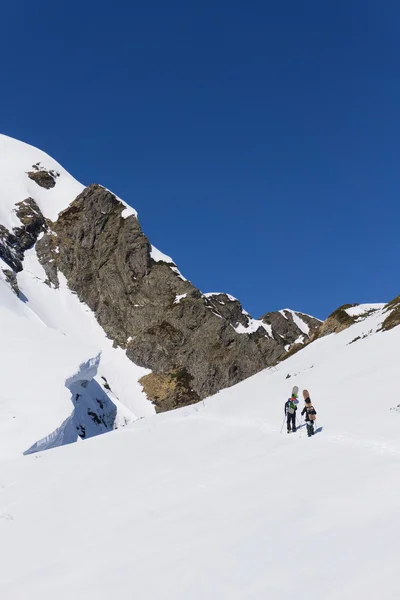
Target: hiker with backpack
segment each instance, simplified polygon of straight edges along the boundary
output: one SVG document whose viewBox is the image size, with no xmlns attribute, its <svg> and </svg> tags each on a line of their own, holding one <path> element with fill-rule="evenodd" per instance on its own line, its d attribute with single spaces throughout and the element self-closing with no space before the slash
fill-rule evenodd
<svg viewBox="0 0 400 600">
<path fill-rule="evenodd" d="M 305 405 L 301 413 L 302 417 L 305 413 L 305 420 L 307 428 L 307 432 L 308 438 L 315 434 L 314 427 L 314 421 L 315 423 L 317 413 L 311 402 L 309 393 L 307 390 L 303 390 L 303 394 Z"/>
<path fill-rule="evenodd" d="M 291 398 L 286 401 L 284 406 L 284 410 L 287 420 L 287 432 L 290 433 L 291 431 L 296 432 L 296 414 L 297 408 L 296 403 L 298 402 L 295 394 L 292 394 Z"/>
</svg>

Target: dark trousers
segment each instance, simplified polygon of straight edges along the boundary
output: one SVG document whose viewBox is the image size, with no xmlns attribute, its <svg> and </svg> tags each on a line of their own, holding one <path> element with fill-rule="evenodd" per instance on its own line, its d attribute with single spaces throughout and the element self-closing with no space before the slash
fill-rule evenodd
<svg viewBox="0 0 400 600">
<path fill-rule="evenodd" d="M 296 416 L 295 412 L 294 414 L 287 413 L 287 427 L 288 431 L 292 429 L 294 432 L 296 429 Z"/>
<path fill-rule="evenodd" d="M 307 433 L 309 437 L 314 434 L 314 425 L 313 421 L 308 421 L 306 422 L 307 428 Z"/>
</svg>

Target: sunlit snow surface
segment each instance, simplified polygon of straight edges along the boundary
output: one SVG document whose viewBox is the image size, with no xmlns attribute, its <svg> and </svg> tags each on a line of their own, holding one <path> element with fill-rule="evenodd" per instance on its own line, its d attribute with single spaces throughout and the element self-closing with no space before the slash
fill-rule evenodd
<svg viewBox="0 0 400 600">
<path fill-rule="evenodd" d="M 364 315 L 373 311 L 376 311 L 380 309 L 385 305 L 377 303 L 376 303 L 374 304 L 363 304 L 357 305 L 353 307 L 345 309 L 347 314 L 350 316 L 355 317 L 359 317 Z"/>
<path fill-rule="evenodd" d="M 323 600 L 393 600 L 398 598 L 399 527 L 400 467 L 400 414 L 390 409 L 400 402 L 396 397 L 400 327 L 352 341 L 370 331 L 377 331 L 384 316 L 380 311 L 338 334 L 322 338 L 274 368 L 265 371 L 197 405 L 139 421 L 119 431 L 70 446 L 0 463 L 1 503 L 0 523 L 1 597 L 10 600 L 63 600 L 156 599 L 187 600 L 222 599 Z M 283 420 L 283 405 L 294 384 L 309 390 L 318 414 L 316 435 L 308 440 L 303 427 L 295 434 L 279 433 Z"/>
</svg>

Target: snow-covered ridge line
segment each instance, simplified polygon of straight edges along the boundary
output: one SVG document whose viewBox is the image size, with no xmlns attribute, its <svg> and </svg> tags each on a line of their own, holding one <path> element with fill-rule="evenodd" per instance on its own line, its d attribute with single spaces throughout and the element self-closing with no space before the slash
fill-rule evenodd
<svg viewBox="0 0 400 600">
<path fill-rule="evenodd" d="M 374 303 L 370 304 L 360 304 L 344 310 L 349 316 L 354 317 L 358 317 L 374 311 L 377 311 L 383 309 L 385 305 L 384 303 Z"/>
<path fill-rule="evenodd" d="M 293 315 L 297 315 L 298 316 L 303 315 L 312 319 L 314 319 L 321 322 L 321 323 L 324 322 L 320 319 L 302 311 L 295 311 L 292 309 L 286 308 L 278 311 L 283 317 L 287 318 L 288 317 L 284 314 L 287 312 Z"/>
<path fill-rule="evenodd" d="M 37 203 L 44 216 L 52 221 L 56 221 L 59 214 L 65 210 L 86 187 L 79 182 L 60 164 L 49 155 L 36 147 L 4 135 L 0 133 L 0 223 L 10 230 L 22 224 L 15 213 L 15 205 L 30 197 Z M 57 175 L 54 187 L 47 189 L 42 187 L 27 175 L 35 169 L 53 172 Z M 121 214 L 124 219 L 132 215 L 137 216 L 137 211 L 123 200 L 115 196 L 125 207 Z"/>
<path fill-rule="evenodd" d="M 159 262 L 164 262 L 176 266 L 174 260 L 170 257 L 159 250 L 154 246 L 152 244 L 151 249 L 151 257 L 154 261 Z"/>
<path fill-rule="evenodd" d="M 207 298 L 216 296 L 220 296 L 222 295 L 227 297 L 230 301 L 235 302 L 235 301 L 239 302 L 239 300 L 230 294 L 223 292 L 218 292 L 216 293 L 203 293 L 203 296 Z"/>
</svg>

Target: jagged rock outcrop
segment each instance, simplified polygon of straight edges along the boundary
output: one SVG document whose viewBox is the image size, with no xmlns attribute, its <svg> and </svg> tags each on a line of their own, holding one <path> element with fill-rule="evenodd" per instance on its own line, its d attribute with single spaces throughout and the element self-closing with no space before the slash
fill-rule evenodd
<svg viewBox="0 0 400 600">
<path fill-rule="evenodd" d="M 34 246 L 41 232 L 43 232 L 47 229 L 46 221 L 36 202 L 32 198 L 28 198 L 21 202 L 17 203 L 16 208 L 16 213 L 23 226 L 14 228 L 13 232 L 18 241 L 19 246 L 22 253 Z"/>
<path fill-rule="evenodd" d="M 14 272 L 18 272 L 22 270 L 22 266 L 23 252 L 21 251 L 17 237 L 10 232 L 7 228 L 0 224 L 0 257 Z"/>
<path fill-rule="evenodd" d="M 234 328 L 240 325 L 244 327 L 249 327 L 251 320 L 250 315 L 245 311 L 243 309 L 240 302 L 236 298 L 224 293 L 219 293 L 215 294 L 205 294 L 208 306 L 223 318 L 228 320 Z"/>
<path fill-rule="evenodd" d="M 33 170 L 28 172 L 28 177 L 37 183 L 41 187 L 48 189 L 54 188 L 56 184 L 56 180 L 60 175 L 57 171 L 45 169 L 39 162 L 31 166 Z"/>
<path fill-rule="evenodd" d="M 332 333 L 339 333 L 358 322 L 362 321 L 378 310 L 382 309 L 382 305 L 358 304 L 345 304 L 334 310 L 322 324 L 320 328 L 315 332 L 311 339 L 314 340 L 318 338 L 323 337 Z M 396 297 L 392 302 L 388 304 L 383 308 L 389 311 L 395 309 L 396 305 Z M 388 318 L 389 320 L 393 318 L 389 313 Z"/>
<path fill-rule="evenodd" d="M 47 227 L 46 222 L 36 202 L 32 198 L 29 198 L 17 204 L 15 211 L 21 222 L 21 226 L 13 228 L 12 232 L 2 225 L 0 225 L 0 258 L 11 268 L 14 273 L 18 272 L 22 270 L 22 263 L 25 251 L 33 247 L 40 233 L 44 231 Z"/>
<path fill-rule="evenodd" d="M 112 193 L 98 185 L 91 185 L 78 196 L 36 244 L 36 250 L 51 284 L 58 286 L 58 269 L 67 277 L 69 287 L 94 311 L 99 322 L 109 337 L 118 345 L 126 349 L 127 354 L 136 364 L 152 369 L 154 373 L 141 380 L 149 397 L 155 401 L 158 411 L 198 400 L 251 375 L 277 360 L 284 350 L 282 341 L 269 334 L 263 324 L 250 328 L 248 333 L 237 333 L 235 326 L 247 327 L 252 319 L 243 310 L 239 302 L 225 295 L 207 297 L 180 276 L 173 264 L 152 260 L 151 246 L 135 216 L 122 217 L 124 206 Z"/>
<path fill-rule="evenodd" d="M 357 306 L 356 304 L 347 304 L 342 306 L 337 309 L 326 319 L 317 333 L 315 337 L 322 337 L 334 333 L 338 333 L 344 330 L 352 325 L 356 320 L 356 318 L 349 315 L 345 310 Z"/>
<path fill-rule="evenodd" d="M 2 269 L 6 279 L 6 281 L 10 286 L 14 293 L 18 296 L 20 295 L 20 292 L 18 284 L 17 277 L 15 272 L 9 269 Z"/>
<path fill-rule="evenodd" d="M 384 307 L 384 312 L 388 313 L 385 319 L 382 324 L 382 330 L 387 331 L 399 325 L 400 325 L 400 296 L 397 296 Z"/>
<path fill-rule="evenodd" d="M 295 343 L 303 343 L 309 340 L 318 331 L 322 324 L 320 320 L 305 314 L 286 309 L 281 311 L 271 312 L 267 313 L 260 318 L 263 322 L 272 326 L 274 332 L 281 337 L 285 345 L 291 345 Z"/>
</svg>

